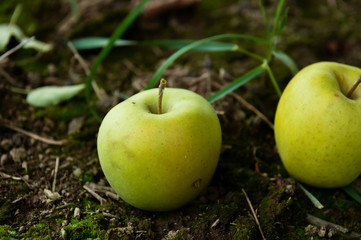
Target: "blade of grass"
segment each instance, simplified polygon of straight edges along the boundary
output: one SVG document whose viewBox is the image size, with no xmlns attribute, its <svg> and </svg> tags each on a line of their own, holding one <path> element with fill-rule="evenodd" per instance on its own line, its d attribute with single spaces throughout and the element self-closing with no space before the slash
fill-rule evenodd
<svg viewBox="0 0 361 240">
<path fill-rule="evenodd" d="M 281 51 L 273 51 L 273 55 L 274 55 L 276 59 L 280 60 L 281 62 L 287 66 L 294 76 L 299 70 L 299 69 L 297 65 L 291 57 L 290 57 L 285 53 Z"/>
<path fill-rule="evenodd" d="M 212 103 L 216 101 L 226 95 L 238 88 L 257 76 L 264 72 L 265 68 L 261 65 L 251 70 L 245 74 L 235 80 L 231 83 L 221 89 L 207 99 L 209 101 L 208 102 Z"/>
<path fill-rule="evenodd" d="M 283 7 L 285 0 L 280 0 L 278 4 L 276 14 L 274 19 L 274 23 L 272 33 L 272 39 L 275 35 L 278 28 L 279 30 L 279 21 L 280 17 Z"/>
<path fill-rule="evenodd" d="M 78 50 L 87 50 L 101 48 L 105 47 L 109 41 L 109 38 L 99 37 L 87 37 L 85 38 L 75 39 L 70 41 L 77 51 Z M 139 42 L 136 41 L 120 39 L 118 39 L 114 42 L 113 46 L 128 46 L 135 45 Z"/>
<path fill-rule="evenodd" d="M 78 20 L 80 17 L 80 13 L 79 9 L 78 2 L 77 0 L 68 0 L 69 2 L 69 6 L 70 4 L 71 11 L 76 22 L 77 20 L 78 22 Z"/>
<path fill-rule="evenodd" d="M 288 12 L 289 8 L 286 8 L 285 12 L 282 17 L 280 22 L 279 27 L 277 34 L 280 35 L 282 31 L 284 26 L 285 26 L 286 20 L 287 22 Z"/>
<path fill-rule="evenodd" d="M 264 23 L 268 29 L 268 21 L 264 5 L 263 0 L 259 0 L 258 3 L 259 1 L 259 6 L 261 11 Z"/>
<path fill-rule="evenodd" d="M 305 188 L 302 184 L 298 182 L 297 185 L 298 183 L 298 185 L 301 189 L 311 201 L 314 205 L 316 207 L 319 209 L 325 208 L 324 207 L 314 195 Z"/>
<path fill-rule="evenodd" d="M 143 0 L 137 7 L 131 11 L 119 25 L 115 31 L 113 33 L 110 38 L 108 42 L 101 51 L 98 55 L 95 61 L 90 70 L 90 73 L 87 79 L 85 92 L 87 102 L 89 103 L 90 93 L 91 83 L 99 66 L 103 60 L 107 55 L 114 45 L 114 44 L 133 22 L 143 9 L 145 6 L 149 1 L 150 0 Z"/>
<path fill-rule="evenodd" d="M 118 39 L 114 42 L 114 46 L 132 46 L 136 45 L 145 46 L 158 46 L 179 49 L 197 40 L 164 40 L 144 41 L 140 42 L 140 41 L 127 40 L 123 39 Z M 71 41 L 71 42 L 77 50 L 84 50 L 100 48 L 104 47 L 108 43 L 108 38 L 96 37 L 86 37 L 88 38 L 75 39 Z M 218 42 L 209 42 L 194 48 L 193 50 L 204 51 L 208 52 L 225 51 L 233 51 L 238 46 L 232 43 Z"/>
<path fill-rule="evenodd" d="M 267 59 L 269 62 L 272 58 L 272 52 L 276 49 L 277 41 L 276 30 L 280 28 L 278 28 L 279 23 L 279 19 L 283 8 L 284 2 L 286 0 L 280 0 L 278 3 L 276 14 L 274 18 L 274 21 L 271 34 L 269 37 L 269 43 L 268 41 L 269 46 L 268 51 L 268 55 Z"/>
<path fill-rule="evenodd" d="M 207 52 L 228 51 L 233 51 L 237 49 L 237 45 L 232 43 L 219 42 L 215 41 L 210 41 L 212 42 L 205 42 L 205 43 L 193 48 L 192 50 L 203 51 Z M 159 46 L 180 49 L 198 40 L 157 40 L 155 41 L 145 41 L 140 43 L 140 45 L 149 46 Z"/>
<path fill-rule="evenodd" d="M 344 191 L 351 197 L 359 203 L 361 204 L 361 197 L 358 193 L 352 186 L 348 185 L 349 186 L 346 186 L 342 188 L 343 190 Z"/>
<path fill-rule="evenodd" d="M 11 17 L 9 25 L 9 28 L 15 25 L 16 25 L 18 19 L 22 11 L 22 4 L 17 4 L 17 5 Z"/>
<path fill-rule="evenodd" d="M 220 34 L 222 35 L 217 35 L 196 41 L 191 43 L 180 49 L 171 55 L 158 69 L 151 79 L 145 89 L 149 89 L 153 87 L 163 73 L 168 67 L 171 64 L 179 57 L 183 54 L 189 51 L 206 43 L 208 43 L 216 40 L 225 39 L 242 39 L 252 41 L 259 44 L 267 44 L 268 42 L 263 39 L 258 38 L 247 35 L 239 34 Z"/>
</svg>

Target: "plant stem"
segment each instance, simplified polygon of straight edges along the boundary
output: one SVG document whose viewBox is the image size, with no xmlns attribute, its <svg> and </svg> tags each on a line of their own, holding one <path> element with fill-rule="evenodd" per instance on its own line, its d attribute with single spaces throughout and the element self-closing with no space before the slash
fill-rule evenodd
<svg viewBox="0 0 361 240">
<path fill-rule="evenodd" d="M 361 82 L 361 75 L 360 75 L 356 82 L 354 84 L 349 91 L 346 96 L 349 98 L 351 98 L 352 95 L 355 90 Z"/>
<path fill-rule="evenodd" d="M 278 96 L 281 97 L 282 93 L 282 92 L 279 87 L 277 82 L 270 67 L 269 66 L 267 61 L 264 61 L 263 65 L 262 65 L 267 71 L 273 85 Z"/>
<path fill-rule="evenodd" d="M 158 104 L 158 114 L 162 114 L 162 103 L 163 93 L 167 83 L 167 82 L 164 78 L 162 79 L 161 80 L 159 86 Z"/>
<path fill-rule="evenodd" d="M 238 46 L 237 45 L 237 50 L 242 53 L 250 57 L 258 60 L 262 62 L 264 59 L 263 57 L 257 54 L 255 54 L 246 50 L 247 49 L 242 48 Z"/>
</svg>

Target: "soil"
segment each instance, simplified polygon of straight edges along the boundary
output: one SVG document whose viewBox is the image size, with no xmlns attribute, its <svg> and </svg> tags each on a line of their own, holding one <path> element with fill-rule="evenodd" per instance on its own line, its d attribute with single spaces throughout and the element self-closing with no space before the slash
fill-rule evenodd
<svg viewBox="0 0 361 240">
<path fill-rule="evenodd" d="M 361 205 L 346 194 L 343 189 L 321 189 L 305 186 L 324 205 L 324 209 L 317 209 L 283 167 L 276 150 L 272 128 L 248 106 L 258 109 L 272 123 L 278 98 L 267 75 L 263 74 L 235 91 L 213 103 L 222 125 L 223 145 L 218 167 L 209 187 L 199 197 L 180 209 L 169 212 L 149 212 L 136 209 L 120 199 L 109 186 L 103 174 L 97 157 L 96 138 L 100 122 L 89 110 L 94 109 L 101 119 L 115 103 L 122 101 L 122 94 L 129 96 L 142 90 L 161 63 L 175 51 L 160 47 L 118 47 L 113 49 L 97 71 L 96 82 L 111 98 L 99 102 L 93 92 L 90 98 L 93 108 L 87 104 L 84 93 L 56 106 L 41 108 L 29 106 L 23 91 L 46 85 L 70 85 L 86 81 L 86 74 L 67 46 L 67 41 L 78 37 L 99 36 L 108 37 L 134 5 L 134 1 L 80 1 L 80 18 L 73 21 L 68 1 L 3 1 L 0 5 L 0 22 L 8 23 L 18 2 L 22 2 L 23 8 L 17 22 L 26 34 L 53 45 L 53 51 L 40 53 L 30 49 L 21 49 L 0 63 L 0 239 L 263 239 L 288 239 L 361 239 Z M 287 53 L 301 68 L 315 62 L 327 60 L 359 66 L 361 58 L 359 0 L 300 1 L 290 0 L 286 2 L 288 17 L 278 43 L 278 49 Z M 228 1 L 197 1 L 193 4 L 169 8 L 166 12 L 158 11 L 150 17 L 143 14 L 122 37 L 137 40 L 174 39 L 198 39 L 224 33 L 239 33 L 262 37 L 267 33 L 257 0 Z M 223 86 L 256 66 L 257 62 L 242 54 L 233 52 L 190 52 L 178 59 L 162 76 L 168 80 L 169 86 L 186 88 L 207 97 Z M 270 65 L 282 90 L 292 77 L 292 73 L 279 60 L 273 60 Z M 261 55 L 265 53 L 264 47 L 239 40 L 233 41 L 250 51 Z M 83 58 L 90 67 L 100 50 L 80 51 Z M 277 6 L 275 1 L 264 1 L 270 19 Z M 13 38 L 6 49 L 16 46 L 17 41 Z M 47 140 L 57 140 L 56 144 L 48 144 Z M 240 101 L 239 95 L 248 102 Z M 320 219 L 327 221 L 325 226 Z"/>
</svg>

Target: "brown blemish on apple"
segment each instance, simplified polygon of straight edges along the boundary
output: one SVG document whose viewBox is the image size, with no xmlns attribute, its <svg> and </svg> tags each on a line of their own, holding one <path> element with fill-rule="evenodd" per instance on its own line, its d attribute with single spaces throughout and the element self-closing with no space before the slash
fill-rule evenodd
<svg viewBox="0 0 361 240">
<path fill-rule="evenodd" d="M 192 187 L 194 187 L 198 189 L 201 185 L 202 181 L 202 179 L 200 178 L 198 179 L 192 183 Z"/>
<path fill-rule="evenodd" d="M 335 97 L 339 97 L 339 94 L 335 93 L 334 95 Z"/>
</svg>

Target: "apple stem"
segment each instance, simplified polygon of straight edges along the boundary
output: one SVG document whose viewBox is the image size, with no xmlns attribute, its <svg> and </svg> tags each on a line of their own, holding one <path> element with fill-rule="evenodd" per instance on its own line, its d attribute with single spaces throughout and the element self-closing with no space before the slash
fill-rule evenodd
<svg viewBox="0 0 361 240">
<path fill-rule="evenodd" d="M 349 91 L 346 96 L 349 98 L 351 98 L 351 96 L 355 90 L 361 82 L 361 74 L 359 77 L 352 87 Z"/>
<path fill-rule="evenodd" d="M 162 114 L 162 99 L 164 90 L 166 86 L 167 82 L 164 78 L 162 78 L 159 85 L 159 89 L 158 102 L 158 114 Z"/>
</svg>

